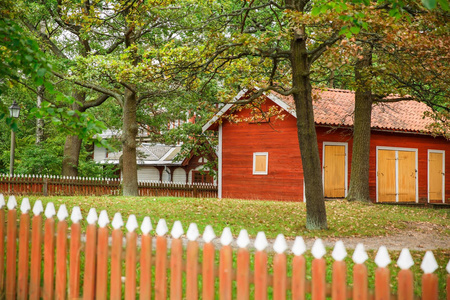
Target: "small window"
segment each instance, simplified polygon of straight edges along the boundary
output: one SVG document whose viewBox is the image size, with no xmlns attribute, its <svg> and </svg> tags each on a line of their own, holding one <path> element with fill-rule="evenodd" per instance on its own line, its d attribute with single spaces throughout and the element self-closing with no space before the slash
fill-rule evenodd
<svg viewBox="0 0 450 300">
<path fill-rule="evenodd" d="M 257 153 L 253 153 L 253 174 L 256 175 L 267 175 L 268 173 L 268 153 L 266 152 L 255 152 Z"/>
</svg>

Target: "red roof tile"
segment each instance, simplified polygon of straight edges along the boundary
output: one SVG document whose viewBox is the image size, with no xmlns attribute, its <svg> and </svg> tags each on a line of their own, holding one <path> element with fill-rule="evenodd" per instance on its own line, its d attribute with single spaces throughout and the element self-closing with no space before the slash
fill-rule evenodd
<svg viewBox="0 0 450 300">
<path fill-rule="evenodd" d="M 394 130 L 418 132 L 431 132 L 426 127 L 434 121 L 430 118 L 424 116 L 424 112 L 432 110 L 425 104 L 420 102 L 411 101 L 403 101 L 388 103 L 378 103 L 373 106 L 372 113 L 372 128 L 387 130 Z M 353 126 L 353 117 L 355 96 L 354 92 L 346 90 L 330 89 L 326 90 L 313 90 L 313 102 L 316 124 L 339 126 Z M 294 102 L 292 96 L 283 96 L 276 93 L 272 93 L 278 98 L 284 102 L 292 108 L 294 108 Z"/>
</svg>

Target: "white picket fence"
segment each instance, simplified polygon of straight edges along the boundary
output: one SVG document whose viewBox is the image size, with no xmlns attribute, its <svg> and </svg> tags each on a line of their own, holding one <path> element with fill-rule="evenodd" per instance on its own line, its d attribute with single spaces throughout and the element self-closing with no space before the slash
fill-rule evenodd
<svg viewBox="0 0 450 300">
<path fill-rule="evenodd" d="M 342 241 L 337 241 L 331 254 L 334 261 L 332 265 L 332 280 L 326 283 L 327 266 L 324 256 L 328 253 L 321 239 L 317 239 L 311 249 L 313 259 L 311 269 L 311 280 L 306 280 L 306 261 L 304 256 L 307 248 L 302 237 L 297 237 L 290 250 L 283 234 L 279 234 L 271 247 L 274 252 L 272 265 L 268 264 L 269 243 L 264 233 L 259 231 L 253 243 L 255 251 L 249 251 L 251 241 L 246 230 L 242 228 L 236 240 L 237 247 L 233 249 L 234 238 L 229 227 L 224 228 L 220 237 L 220 247 L 216 251 L 215 244 L 216 236 L 211 226 L 207 225 L 201 238 L 196 223 L 190 223 L 186 235 L 180 221 L 175 222 L 170 233 L 165 219 L 159 219 L 154 234 L 150 217 L 145 217 L 140 227 L 140 237 L 136 232 L 139 227 L 135 215 L 128 216 L 125 249 L 123 243 L 123 220 L 120 212 L 113 215 L 111 235 L 108 226 L 110 221 L 106 210 L 101 211 L 99 217 L 95 209 L 91 208 L 86 218 L 87 226 L 84 233 L 80 224 L 83 217 L 79 207 L 74 207 L 71 214 L 71 232 L 68 236 L 68 211 L 63 203 L 56 214 L 54 203 L 47 203 L 45 210 L 40 199 L 35 202 L 32 211 L 28 198 L 23 198 L 18 216 L 16 197 L 10 196 L 5 211 L 5 199 L 0 193 L 0 295 L 4 294 L 7 299 L 37 299 L 42 295 L 59 299 L 83 297 L 87 299 L 125 298 L 132 299 L 138 295 L 143 299 L 150 299 L 153 294 L 156 299 L 182 299 L 197 299 L 200 295 L 204 299 L 250 299 L 285 299 L 289 296 L 293 299 L 304 299 L 305 295 L 311 294 L 313 299 L 349 299 L 418 299 L 414 294 L 414 275 L 410 269 L 415 263 L 408 249 L 403 249 L 396 262 L 400 270 L 396 279 L 391 278 L 388 266 L 393 262 L 385 246 L 380 246 L 374 261 L 376 265 L 374 290 L 368 288 L 367 254 L 362 244 L 358 244 L 353 253 L 353 285 L 347 283 L 347 267 L 344 260 L 348 254 Z M 432 251 L 426 251 L 421 264 L 421 299 L 439 299 L 439 280 L 435 272 L 439 267 Z M 446 298 L 450 299 L 450 260 L 446 267 Z M 287 252 L 292 253 L 291 275 L 288 277 Z M 397 291 L 392 294 L 391 285 L 393 280 L 399 281 Z M 81 254 L 84 258 L 84 271 L 80 270 Z M 218 251 L 219 263 L 214 260 Z M 201 260 L 199 250 L 200 246 L 203 250 Z M 233 250 L 237 261 L 233 263 Z M 84 278 L 82 288 L 79 278 Z M 46 218 L 44 223 L 42 216 L 43 211 Z M 70 264 L 68 269 L 67 262 L 68 254 Z M 250 262 L 253 255 L 253 270 Z M 6 251 L 6 264 L 3 260 Z M 43 266 L 43 275 L 39 272 Z"/>
</svg>

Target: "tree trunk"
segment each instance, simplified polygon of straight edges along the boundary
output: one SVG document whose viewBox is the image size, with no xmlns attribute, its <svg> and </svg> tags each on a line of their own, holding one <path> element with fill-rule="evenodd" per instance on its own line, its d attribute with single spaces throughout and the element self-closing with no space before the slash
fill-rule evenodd
<svg viewBox="0 0 450 300">
<path fill-rule="evenodd" d="M 306 227 L 311 230 L 322 229 L 327 229 L 327 224 L 326 211 L 323 193 L 322 177 L 317 138 L 315 127 L 313 107 L 312 101 L 309 64 L 306 46 L 306 37 L 303 32 L 300 36 L 296 34 L 291 43 L 291 58 L 293 87 L 297 90 L 293 95 L 295 102 L 297 118 L 297 126 L 299 143 L 304 175 L 306 200 L 307 220 Z"/>
<path fill-rule="evenodd" d="M 74 177 L 78 176 L 79 157 L 82 143 L 82 140 L 77 136 L 70 135 L 66 137 L 64 149 L 64 157 L 62 163 L 62 175 L 65 176 L 74 176 Z M 84 109 L 76 102 L 84 103 L 86 95 L 86 93 L 74 91 L 72 95 L 77 101 L 72 105 L 72 109 L 76 111 L 84 112 Z"/>
<path fill-rule="evenodd" d="M 62 164 L 62 175 L 65 176 L 74 176 L 74 177 L 78 176 L 79 156 L 82 144 L 82 140 L 77 136 L 73 136 L 71 135 L 66 137 L 64 149 L 64 156 Z"/>
<path fill-rule="evenodd" d="M 136 94 L 127 88 L 125 90 L 123 110 L 123 131 L 122 135 L 123 161 L 123 196 L 137 196 L 138 194 L 137 172 L 136 151 L 136 138 L 138 130 L 136 119 L 136 113 L 137 107 Z"/>
<path fill-rule="evenodd" d="M 372 96 L 370 84 L 370 76 L 368 68 L 372 66 L 372 50 L 369 45 L 365 45 L 363 49 L 362 57 L 357 59 L 354 70 L 355 75 L 355 79 L 357 86 L 355 96 L 354 126 L 353 139 L 353 145 L 349 194 L 346 196 L 349 201 L 359 201 L 370 202 L 369 187 L 369 165 L 370 143 L 371 126 Z"/>
<path fill-rule="evenodd" d="M 35 144 L 38 145 L 44 140 L 44 119 L 42 118 L 37 118 L 36 121 L 36 137 Z M 37 95 L 36 104 L 37 108 L 41 108 L 42 101 L 45 89 L 43 85 L 37 88 Z"/>
<path fill-rule="evenodd" d="M 43 118 L 37 118 L 36 121 L 36 137 L 35 144 L 38 145 L 44 140 L 44 122 Z M 42 100 L 44 95 L 45 89 L 46 88 L 42 85 L 37 88 L 37 95 L 36 104 L 37 108 L 41 108 Z M 41 20 L 40 25 L 40 30 L 41 34 L 45 34 L 45 22 Z"/>
</svg>

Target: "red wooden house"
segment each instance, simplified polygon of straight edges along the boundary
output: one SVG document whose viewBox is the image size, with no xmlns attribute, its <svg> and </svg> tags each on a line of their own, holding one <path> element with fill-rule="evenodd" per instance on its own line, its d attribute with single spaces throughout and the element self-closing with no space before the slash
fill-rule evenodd
<svg viewBox="0 0 450 300">
<path fill-rule="evenodd" d="M 267 93 L 260 108 L 266 111 L 274 107 L 282 110 L 284 118 L 274 117 L 248 122 L 235 122 L 231 120 L 253 120 L 249 117 L 255 111 L 250 109 L 237 109 L 231 104 L 225 105 L 202 129 L 207 130 L 217 130 L 219 138 L 218 161 L 218 175 L 219 197 L 236 198 L 299 201 L 304 201 L 303 171 L 297 136 L 296 117 L 292 98 L 273 93 Z M 373 105 L 372 130 L 370 152 L 370 196 L 374 202 L 400 202 L 417 203 L 421 202 L 450 203 L 450 176 L 444 176 L 450 167 L 450 163 L 445 154 L 450 152 L 450 142 L 443 137 L 433 137 L 427 126 L 433 121 L 423 115 L 429 109 L 425 104 L 413 101 L 403 101 Z M 314 97 L 315 119 L 319 150 L 323 169 L 324 195 L 329 198 L 342 198 L 347 195 L 350 177 L 352 148 L 352 125 L 354 106 L 354 92 L 332 89 L 325 91 L 316 91 Z M 246 96 L 246 91 L 241 91 L 234 100 L 238 100 Z"/>
</svg>

